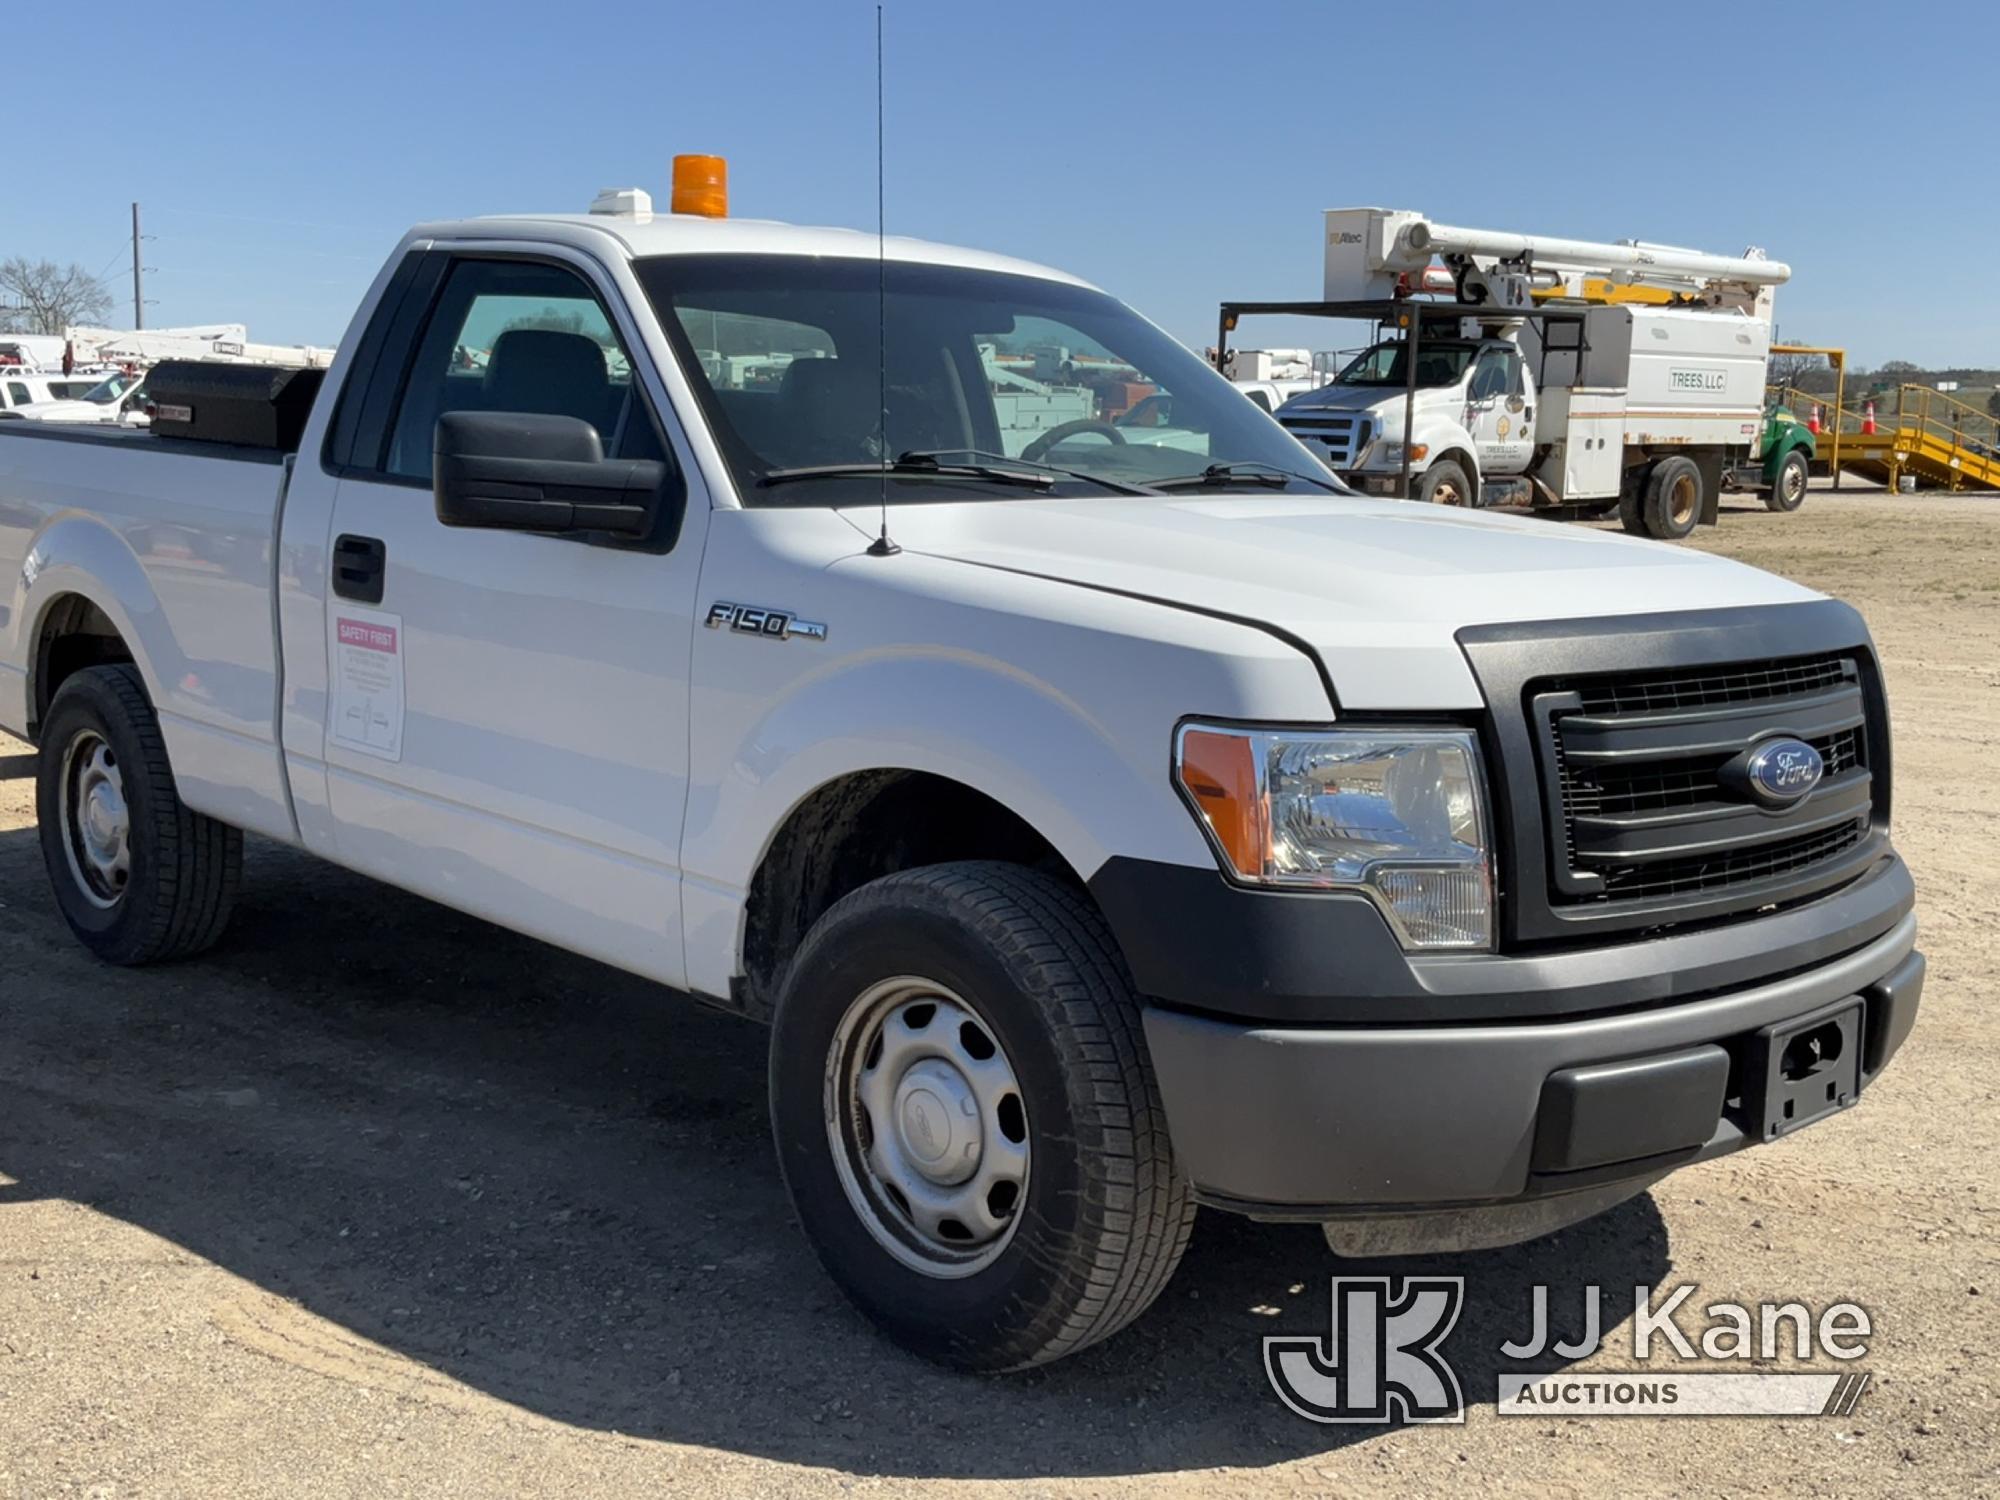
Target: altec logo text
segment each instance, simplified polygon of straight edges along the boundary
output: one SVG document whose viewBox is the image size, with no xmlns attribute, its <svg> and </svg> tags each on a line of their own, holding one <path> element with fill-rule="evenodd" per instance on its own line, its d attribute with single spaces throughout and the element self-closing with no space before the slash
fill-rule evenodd
<svg viewBox="0 0 2000 1500">
<path fill-rule="evenodd" d="M 1676 1316 L 1692 1313 L 1693 1284 L 1660 1290 L 1633 1287 L 1632 1356 L 1645 1368 L 1552 1374 L 1502 1371 L 1497 1375 L 1497 1409 L 1501 1415 L 1568 1414 L 1609 1415 L 1839 1415 L 1853 1411 L 1871 1376 L 1853 1369 L 1722 1371 L 1677 1369 L 1677 1361 L 1857 1360 L 1874 1330 L 1867 1310 L 1852 1302 L 1833 1303 L 1816 1314 L 1803 1303 L 1710 1303 L 1701 1309 L 1707 1323 L 1691 1331 Z M 1463 1422 L 1462 1387 L 1443 1350 L 1464 1305 L 1464 1278 L 1332 1278 L 1329 1335 L 1267 1337 L 1263 1342 L 1266 1374 L 1279 1399 L 1298 1415 L 1319 1423 Z M 1602 1297 L 1595 1285 L 1582 1288 L 1582 1330 L 1574 1341 L 1553 1337 L 1548 1287 L 1533 1287 L 1528 1334 L 1498 1346 L 1505 1361 L 1585 1360 L 1601 1348 Z"/>
</svg>

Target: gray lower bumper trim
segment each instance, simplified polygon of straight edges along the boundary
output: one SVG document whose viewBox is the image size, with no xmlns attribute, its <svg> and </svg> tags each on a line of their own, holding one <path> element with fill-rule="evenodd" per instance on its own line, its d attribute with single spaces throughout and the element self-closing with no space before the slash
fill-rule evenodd
<svg viewBox="0 0 2000 1500">
<path fill-rule="evenodd" d="M 1421 1027 L 1257 1027 L 1152 1007 L 1145 1024 L 1177 1155 L 1204 1196 L 1241 1205 L 1410 1206 L 1480 1203 L 1528 1193 L 1544 1084 L 1555 1071 L 1730 1041 L 1908 972 L 1917 928 L 1911 916 L 1853 953 L 1781 980 L 1692 1003 L 1560 1023 Z"/>
</svg>

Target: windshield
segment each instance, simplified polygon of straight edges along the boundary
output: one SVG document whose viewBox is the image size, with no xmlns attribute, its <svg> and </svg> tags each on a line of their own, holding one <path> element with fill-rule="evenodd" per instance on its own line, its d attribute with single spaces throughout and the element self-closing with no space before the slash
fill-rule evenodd
<svg viewBox="0 0 2000 1500">
<path fill-rule="evenodd" d="M 1384 387 L 1405 387 L 1408 381 L 1406 346 L 1400 339 L 1377 343 L 1350 362 L 1336 378 L 1336 384 L 1351 386 Z M 1417 386 L 1436 387 L 1455 384 L 1464 372 L 1478 345 L 1471 343 L 1426 341 L 1422 346 L 1417 369 Z"/>
<path fill-rule="evenodd" d="M 1199 474 L 1214 464 L 1268 465 L 1314 477 L 1295 488 L 1321 491 L 1332 482 L 1321 464 L 1196 356 L 1118 302 L 1098 291 L 1046 279 L 958 267 L 889 262 L 886 305 L 877 297 L 878 265 L 868 260 L 769 255 L 719 255 L 643 258 L 636 267 L 749 504 L 848 504 L 875 498 L 881 481 L 872 473 L 820 477 L 825 483 L 786 484 L 785 473 L 825 466 L 874 466 L 912 452 L 954 457 L 970 454 L 1069 471 L 1038 490 L 961 475 L 912 474 L 887 486 L 890 502 L 1099 493 L 1102 485 L 1141 485 Z"/>
<path fill-rule="evenodd" d="M 118 373 L 106 378 L 84 394 L 81 399 L 96 404 L 110 404 L 138 384 L 139 376 Z"/>
</svg>

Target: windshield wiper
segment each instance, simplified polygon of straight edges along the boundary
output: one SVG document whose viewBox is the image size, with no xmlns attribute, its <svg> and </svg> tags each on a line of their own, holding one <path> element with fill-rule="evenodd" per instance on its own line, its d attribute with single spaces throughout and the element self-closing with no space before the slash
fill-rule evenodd
<svg viewBox="0 0 2000 1500">
<path fill-rule="evenodd" d="M 978 460 L 1021 467 L 1094 485 L 1119 494 L 1142 495 L 1154 492 L 1135 484 L 1107 479 L 1085 471 L 973 448 L 943 448 L 932 450 L 914 451 L 903 455 L 900 461 L 919 460 L 938 460 L 941 455 L 963 455 Z"/>
<path fill-rule="evenodd" d="M 1212 488 L 1233 484 L 1250 483 L 1279 488 L 1293 480 L 1317 486 L 1338 495 L 1352 492 L 1330 478 L 1323 478 L 1260 461 L 1235 461 L 1213 463 L 1199 473 L 1172 477 L 1153 481 L 1154 488 L 1160 490 L 1201 487 Z"/>
<path fill-rule="evenodd" d="M 980 480 L 1038 490 L 1050 489 L 1056 481 L 1052 475 L 1024 468 L 1005 468 L 990 464 L 946 464 L 927 454 L 907 453 L 886 464 L 848 463 L 773 469 L 760 476 L 757 482 L 761 488 L 808 480 L 865 478 L 886 475 L 893 478 L 925 477 Z"/>
</svg>

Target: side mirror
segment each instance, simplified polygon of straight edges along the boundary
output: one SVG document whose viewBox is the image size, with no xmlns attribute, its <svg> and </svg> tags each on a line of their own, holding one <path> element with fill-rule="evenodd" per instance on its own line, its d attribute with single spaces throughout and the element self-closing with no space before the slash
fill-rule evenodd
<svg viewBox="0 0 2000 1500">
<path fill-rule="evenodd" d="M 598 531 L 630 536 L 644 534 L 651 524 L 654 503 L 666 480 L 666 466 L 650 460 L 605 460 L 598 429 L 580 418 L 550 414 L 455 412 L 440 417 L 434 435 L 433 486 L 436 516 L 446 526 L 547 532 Z"/>
</svg>

